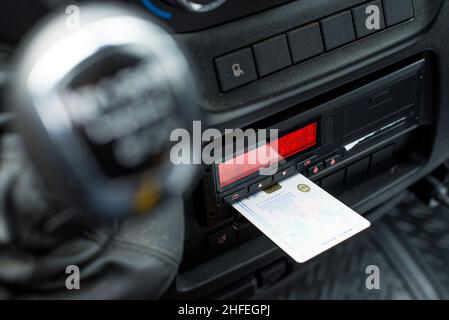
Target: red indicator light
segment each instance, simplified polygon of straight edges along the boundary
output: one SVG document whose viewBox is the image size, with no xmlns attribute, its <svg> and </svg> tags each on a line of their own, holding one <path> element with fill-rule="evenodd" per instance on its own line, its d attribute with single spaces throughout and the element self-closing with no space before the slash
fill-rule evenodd
<svg viewBox="0 0 449 320">
<path fill-rule="evenodd" d="M 286 135 L 280 138 L 276 141 L 249 151 L 218 165 L 218 175 L 220 187 L 225 187 L 258 171 L 263 168 L 267 167 L 271 164 L 278 162 L 316 145 L 317 141 L 317 123 L 315 122 L 307 126 Z"/>
</svg>

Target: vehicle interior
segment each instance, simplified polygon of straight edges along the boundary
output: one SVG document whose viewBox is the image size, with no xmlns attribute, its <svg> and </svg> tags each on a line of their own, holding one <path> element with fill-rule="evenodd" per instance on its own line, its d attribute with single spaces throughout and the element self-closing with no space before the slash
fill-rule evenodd
<svg viewBox="0 0 449 320">
<path fill-rule="evenodd" d="M 125 1 L 5 0 L 0 15 L 0 125 L 0 299 L 311 300 L 432 300 L 449 299 L 449 63 L 448 0 L 129 0 Z M 300 263 L 254 221 L 238 209 L 238 204 L 252 199 L 295 176 L 302 175 L 368 221 L 372 226 Z M 269 130 L 277 131 L 278 139 L 268 138 L 265 145 L 278 141 L 282 158 L 272 174 L 260 175 L 261 164 L 226 166 L 227 161 L 246 156 L 258 148 L 231 136 L 230 130 Z M 184 131 L 191 139 L 178 162 L 173 161 L 173 146 Z M 372 269 L 380 275 L 379 285 L 368 286 Z M 272 216 L 273 229 L 281 218 Z M 205 152 L 211 155 L 212 161 L 203 160 Z"/>
</svg>

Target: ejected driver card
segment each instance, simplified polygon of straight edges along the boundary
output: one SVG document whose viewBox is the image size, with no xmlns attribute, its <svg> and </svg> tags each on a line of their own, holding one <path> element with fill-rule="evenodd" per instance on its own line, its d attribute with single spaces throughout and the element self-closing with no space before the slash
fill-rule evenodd
<svg viewBox="0 0 449 320">
<path fill-rule="evenodd" d="M 370 222 L 336 199 L 302 175 L 297 175 L 267 190 L 258 193 L 233 205 L 238 211 L 295 260 L 299 263 L 303 263 L 360 232 L 370 226 Z"/>
</svg>

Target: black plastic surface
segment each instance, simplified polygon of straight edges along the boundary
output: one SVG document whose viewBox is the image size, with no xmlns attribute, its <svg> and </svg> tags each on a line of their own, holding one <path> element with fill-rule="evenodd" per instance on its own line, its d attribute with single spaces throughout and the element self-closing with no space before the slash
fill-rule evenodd
<svg viewBox="0 0 449 320">
<path fill-rule="evenodd" d="M 281 35 L 276 37 L 269 39 L 257 44 L 253 45 L 253 49 L 257 67 L 259 72 L 259 76 L 263 77 L 276 71 L 281 70 L 291 65 L 291 59 L 286 35 Z"/>
<path fill-rule="evenodd" d="M 363 179 L 365 179 L 368 174 L 368 172 L 370 165 L 370 158 L 366 157 L 349 166 L 347 169 L 346 178 L 347 183 L 352 184 L 354 184 Z"/>
<path fill-rule="evenodd" d="M 323 34 L 323 37 L 326 50 L 332 50 L 355 40 L 355 34 L 351 11 L 345 11 L 340 13 L 324 19 L 320 21 Z"/>
<path fill-rule="evenodd" d="M 274 0 L 252 1 L 244 1 L 228 0 L 223 4 L 214 10 L 204 13 L 198 13 L 190 12 L 178 5 L 174 4 L 176 0 L 125 0 L 134 3 L 147 10 L 149 14 L 158 19 L 165 24 L 169 25 L 171 29 L 177 32 L 190 32 L 208 28 L 234 20 L 293 1 L 294 0 Z"/>
<path fill-rule="evenodd" d="M 401 118 L 410 110 L 416 107 L 418 90 L 419 90 L 418 83 L 419 75 L 414 75 L 391 86 L 376 91 L 359 99 L 356 99 L 343 107 L 343 140 L 346 142 L 362 137 L 370 131 L 378 130 L 387 124 L 384 119 L 388 118 L 390 122 Z"/>
<path fill-rule="evenodd" d="M 319 23 L 312 23 L 312 24 L 296 29 L 292 31 L 287 34 L 289 42 L 293 63 L 298 63 L 310 58 L 311 58 L 324 52 L 324 48 Z"/>
<path fill-rule="evenodd" d="M 334 193 L 340 190 L 344 187 L 345 171 L 346 170 L 340 170 L 322 179 L 321 183 L 321 187 L 331 193 Z"/>
<path fill-rule="evenodd" d="M 390 145 L 383 149 L 373 154 L 371 160 L 371 165 L 373 169 L 381 169 L 383 165 L 384 166 L 386 162 L 390 162 L 392 161 L 395 149 L 395 145 L 393 144 L 394 145 Z"/>
<path fill-rule="evenodd" d="M 400 23 L 409 19 L 413 18 L 414 14 L 413 4 L 412 0 L 383 0 L 384 2 L 386 21 L 387 26 L 391 26 Z"/>
</svg>

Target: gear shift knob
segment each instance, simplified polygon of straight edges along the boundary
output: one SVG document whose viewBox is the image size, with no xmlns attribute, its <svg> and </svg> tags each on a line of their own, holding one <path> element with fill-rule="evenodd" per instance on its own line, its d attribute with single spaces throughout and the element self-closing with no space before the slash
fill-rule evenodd
<svg viewBox="0 0 449 320">
<path fill-rule="evenodd" d="M 109 3 L 84 5 L 80 7 L 80 25 L 77 29 L 67 28 L 64 14 L 51 16 L 25 40 L 17 60 L 11 105 L 18 112 L 20 127 L 29 155 L 49 189 L 83 208 L 87 212 L 103 218 L 116 218 L 129 214 L 149 211 L 161 197 L 170 192 L 182 193 L 194 177 L 192 166 L 174 166 L 170 160 L 170 133 L 177 128 L 190 128 L 193 120 L 199 116 L 195 82 L 184 54 L 166 30 L 135 9 Z"/>
</svg>

